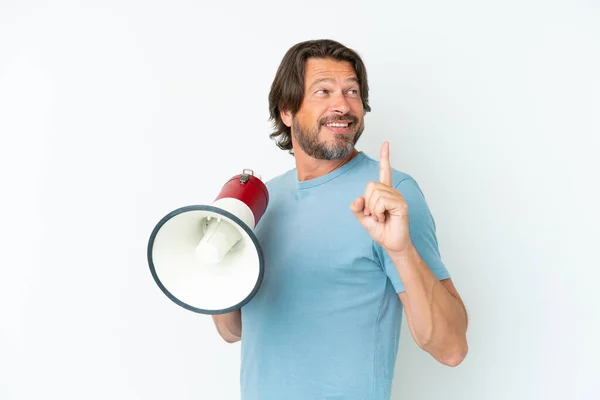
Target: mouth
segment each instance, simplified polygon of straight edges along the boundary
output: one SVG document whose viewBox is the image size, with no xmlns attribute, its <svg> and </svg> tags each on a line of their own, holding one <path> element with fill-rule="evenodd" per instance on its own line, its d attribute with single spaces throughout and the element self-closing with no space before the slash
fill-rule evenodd
<svg viewBox="0 0 600 400">
<path fill-rule="evenodd" d="M 331 131 L 335 134 L 347 134 L 351 132 L 353 124 L 353 122 L 349 121 L 332 121 L 321 125 L 325 127 Z"/>
</svg>

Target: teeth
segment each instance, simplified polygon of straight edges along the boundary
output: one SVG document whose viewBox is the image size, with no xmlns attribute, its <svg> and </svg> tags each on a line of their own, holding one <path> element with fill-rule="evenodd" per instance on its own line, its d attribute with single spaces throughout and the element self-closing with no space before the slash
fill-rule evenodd
<svg viewBox="0 0 600 400">
<path fill-rule="evenodd" d="M 335 127 L 347 127 L 348 125 L 348 123 L 329 123 L 331 124 L 327 124 L 326 126 Z"/>
</svg>

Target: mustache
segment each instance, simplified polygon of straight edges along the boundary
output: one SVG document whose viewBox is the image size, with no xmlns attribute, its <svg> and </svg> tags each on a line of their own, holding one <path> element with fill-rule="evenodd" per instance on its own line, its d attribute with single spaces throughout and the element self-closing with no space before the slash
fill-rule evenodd
<svg viewBox="0 0 600 400">
<path fill-rule="evenodd" d="M 319 120 L 320 125 L 322 125 L 333 122 L 347 122 L 357 124 L 358 122 L 358 118 L 353 115 L 349 114 L 345 114 L 347 115 L 339 116 L 335 116 L 337 115 L 325 117 Z"/>
</svg>

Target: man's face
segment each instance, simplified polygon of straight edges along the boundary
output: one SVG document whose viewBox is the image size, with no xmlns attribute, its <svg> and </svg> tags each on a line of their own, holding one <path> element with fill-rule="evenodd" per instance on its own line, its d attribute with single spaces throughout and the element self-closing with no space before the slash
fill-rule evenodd
<svg viewBox="0 0 600 400">
<path fill-rule="evenodd" d="M 291 121 L 292 133 L 297 142 L 305 153 L 313 158 L 331 160 L 342 158 L 350 154 L 364 129 L 364 115 L 358 79 L 352 66 L 349 62 L 326 59 L 309 59 L 306 63 L 304 82 L 304 97 L 299 111 L 294 115 L 288 115 L 288 120 L 284 119 L 287 125 Z"/>
</svg>

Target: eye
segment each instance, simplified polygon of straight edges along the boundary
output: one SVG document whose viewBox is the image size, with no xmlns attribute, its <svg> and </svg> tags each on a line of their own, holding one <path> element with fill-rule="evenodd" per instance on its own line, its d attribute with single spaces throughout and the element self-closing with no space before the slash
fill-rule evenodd
<svg viewBox="0 0 600 400">
<path fill-rule="evenodd" d="M 314 93 L 321 94 L 326 94 L 328 91 L 325 89 L 320 89 L 318 90 Z"/>
<path fill-rule="evenodd" d="M 352 89 L 348 90 L 348 93 L 352 95 L 356 95 L 358 94 L 358 90 L 356 89 Z"/>
</svg>

